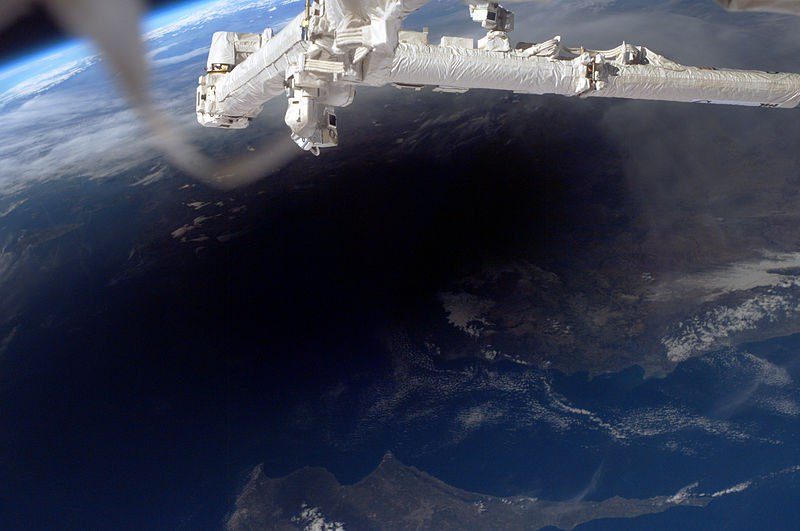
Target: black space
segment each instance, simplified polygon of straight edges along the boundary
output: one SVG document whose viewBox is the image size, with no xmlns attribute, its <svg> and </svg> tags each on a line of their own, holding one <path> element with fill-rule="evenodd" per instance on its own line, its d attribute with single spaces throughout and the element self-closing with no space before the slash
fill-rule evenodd
<svg viewBox="0 0 800 531">
<path fill-rule="evenodd" d="M 18 18 L 9 22 L 7 27 L 3 28 L 0 34 L 0 64 L 14 57 L 25 53 L 31 50 L 55 44 L 65 38 L 65 34 L 43 6 L 35 5 L 30 8 Z M 152 8 L 181 3 L 174 0 L 150 0 L 146 3 Z"/>
</svg>

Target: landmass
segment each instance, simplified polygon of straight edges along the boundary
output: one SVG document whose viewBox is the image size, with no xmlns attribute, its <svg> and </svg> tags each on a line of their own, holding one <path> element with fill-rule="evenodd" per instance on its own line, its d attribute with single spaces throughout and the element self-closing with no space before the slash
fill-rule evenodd
<svg viewBox="0 0 800 531">
<path fill-rule="evenodd" d="M 256 466 L 237 500 L 235 510 L 225 524 L 228 530 L 275 529 L 304 529 L 327 530 L 362 529 L 416 529 L 527 530 L 553 526 L 563 529 L 572 529 L 583 523 L 602 518 L 628 518 L 662 512 L 674 507 L 705 507 L 712 499 L 712 495 L 694 495 L 690 486 L 673 495 L 639 499 L 615 497 L 600 501 L 581 500 L 549 501 L 524 496 L 500 497 L 470 492 L 453 487 L 422 471 L 402 463 L 388 452 L 374 471 L 356 484 L 343 486 L 326 468 L 306 467 L 281 478 L 270 478 L 265 475 L 262 466 Z"/>
</svg>

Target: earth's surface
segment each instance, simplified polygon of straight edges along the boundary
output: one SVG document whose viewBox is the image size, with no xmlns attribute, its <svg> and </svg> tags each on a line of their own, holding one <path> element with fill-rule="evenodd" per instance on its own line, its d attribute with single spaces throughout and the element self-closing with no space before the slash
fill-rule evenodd
<svg viewBox="0 0 800 531">
<path fill-rule="evenodd" d="M 317 158 L 300 155 L 255 185 L 227 192 L 211 190 L 172 169 L 150 143 L 99 57 L 84 45 L 70 43 L 0 68 L 0 487 L 0 526 L 4 529 L 197 529 L 272 524 L 320 529 L 396 526 L 511 527 L 797 529 L 800 521 L 800 274 L 800 121 L 796 112 L 678 104 L 585 100 L 478 92 L 459 95 L 377 89 L 360 92 L 354 105 L 339 112 L 341 146 Z M 536 41 L 561 33 L 565 42 L 606 49 L 625 38 L 688 64 L 800 71 L 800 20 L 780 16 L 728 14 L 709 1 L 563 1 L 515 5 L 518 40 Z M 284 101 L 271 102 L 250 129 L 240 132 L 204 130 L 193 122 L 194 89 L 214 30 L 256 31 L 286 22 L 303 3 L 243 0 L 192 4 L 150 15 L 145 33 L 156 93 L 162 106 L 205 152 L 222 159 L 289 141 L 282 123 Z M 430 26 L 432 34 L 478 34 L 458 1 L 434 1 L 407 21 L 410 27 Z"/>
</svg>

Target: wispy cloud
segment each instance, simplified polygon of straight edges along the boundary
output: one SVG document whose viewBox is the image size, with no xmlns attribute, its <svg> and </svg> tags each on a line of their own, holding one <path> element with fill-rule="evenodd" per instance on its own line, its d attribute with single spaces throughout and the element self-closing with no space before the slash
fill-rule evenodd
<svg viewBox="0 0 800 531">
<path fill-rule="evenodd" d="M 156 58 L 152 60 L 151 64 L 157 68 L 172 65 L 183 63 L 196 57 L 205 56 L 208 52 L 208 47 L 201 47 L 178 55 L 168 56 L 163 58 L 156 56 Z"/>
<path fill-rule="evenodd" d="M 121 173 L 147 161 L 155 156 L 148 146 L 143 128 L 125 102 L 118 97 L 100 101 L 80 90 L 71 90 L 63 93 L 42 95 L 27 102 L 18 108 L 5 113 L 3 117 L 9 129 L 1 135 L 0 156 L 4 166 L 0 169 L 0 190 L 7 192 L 18 190 L 20 186 L 57 177 L 79 177 L 100 178 Z"/>
<path fill-rule="evenodd" d="M 19 330 L 19 326 L 14 326 L 8 334 L 0 340 L 0 359 L 6 353 L 16 337 Z"/>
<path fill-rule="evenodd" d="M 84 71 L 98 61 L 98 56 L 94 55 L 66 62 L 40 73 L 24 79 L 7 90 L 0 95 L 0 110 L 5 105 L 12 101 L 37 95 L 70 79 Z"/>
</svg>

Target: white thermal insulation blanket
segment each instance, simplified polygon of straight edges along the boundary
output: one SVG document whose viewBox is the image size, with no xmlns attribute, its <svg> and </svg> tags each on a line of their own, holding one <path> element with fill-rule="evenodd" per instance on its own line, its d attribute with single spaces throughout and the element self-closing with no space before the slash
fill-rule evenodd
<svg viewBox="0 0 800 531">
<path fill-rule="evenodd" d="M 207 70 L 212 71 L 214 64 L 234 65 L 236 61 L 235 46 L 235 34 L 228 32 L 215 32 L 212 37 L 212 42 L 209 53 L 207 63 Z"/>
<path fill-rule="evenodd" d="M 800 102 L 800 75 L 795 74 L 699 68 L 680 65 L 647 50 L 648 64 L 633 64 L 607 63 L 608 75 L 601 89 L 586 91 L 581 90 L 582 71 L 579 59 L 557 59 L 537 56 L 525 57 L 515 52 L 505 53 L 446 46 L 400 43 L 396 51 L 390 74 L 392 82 L 404 85 L 427 85 L 469 89 L 497 89 L 534 94 L 557 94 L 673 101 L 748 105 L 774 107 L 796 107 Z"/>
<path fill-rule="evenodd" d="M 290 58 L 308 50 L 309 42 L 302 40 L 301 22 L 303 18 L 301 14 L 276 35 L 268 41 L 257 51 L 253 53 L 220 81 L 216 87 L 216 113 L 228 116 L 256 116 L 265 102 L 284 93 L 285 72 Z"/>
</svg>

